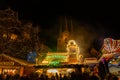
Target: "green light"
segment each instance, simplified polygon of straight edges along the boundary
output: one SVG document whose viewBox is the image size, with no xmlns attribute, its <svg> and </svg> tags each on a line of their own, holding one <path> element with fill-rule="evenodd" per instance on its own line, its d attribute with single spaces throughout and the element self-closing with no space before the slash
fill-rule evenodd
<svg viewBox="0 0 120 80">
<path fill-rule="evenodd" d="M 50 65 L 53 66 L 57 66 L 61 63 L 58 61 L 52 61 L 48 64 Z"/>
<path fill-rule="evenodd" d="M 62 58 L 62 59 L 66 57 L 64 56 L 53 55 L 51 56 L 47 56 L 48 60 L 50 58 L 60 58 L 58 59 Z"/>
</svg>

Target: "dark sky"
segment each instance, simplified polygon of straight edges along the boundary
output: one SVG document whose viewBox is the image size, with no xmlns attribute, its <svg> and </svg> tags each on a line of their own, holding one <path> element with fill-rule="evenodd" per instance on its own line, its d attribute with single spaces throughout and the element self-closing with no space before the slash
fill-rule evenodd
<svg viewBox="0 0 120 80">
<path fill-rule="evenodd" d="M 37 24 L 38 24 L 44 29 L 48 29 L 46 28 L 52 29 L 57 27 L 54 27 L 60 15 L 61 16 L 72 16 L 73 19 L 79 22 L 84 22 L 84 23 L 92 25 L 92 28 L 91 26 L 88 28 L 91 28 L 95 30 L 97 32 L 101 32 L 99 38 L 102 39 L 106 37 L 111 37 L 115 39 L 120 39 L 120 32 L 119 25 L 120 19 L 119 6 L 116 5 L 118 4 L 113 4 L 113 2 L 105 2 L 107 3 L 99 2 L 87 2 L 89 3 L 79 1 L 75 2 L 76 1 L 71 1 L 71 2 L 68 0 L 63 2 L 60 0 L 53 1 L 49 0 L 29 0 L 0 0 L 0 9 L 4 9 L 8 7 L 10 7 L 14 10 L 18 11 L 19 15 L 19 18 L 22 19 L 30 20 Z M 103 31 L 100 31 L 101 30 Z"/>
<path fill-rule="evenodd" d="M 92 3 L 93 2 L 89 3 L 76 1 L 62 1 L 64 2 L 57 0 L 59 1 L 53 1 L 47 0 L 49 1 L 41 0 L 0 0 L 0 9 L 4 9 L 8 7 L 10 7 L 15 10 L 19 12 L 19 17 L 23 19 L 27 19 L 32 20 L 35 22 L 42 23 L 40 24 L 46 23 L 50 24 L 53 21 L 59 16 L 65 16 L 63 15 L 71 16 L 80 21 L 83 21 L 88 22 L 94 24 L 97 22 L 101 24 L 105 27 L 109 29 L 110 26 L 112 30 L 117 30 L 111 27 L 117 27 L 119 24 L 118 22 L 120 21 L 119 18 L 119 6 L 115 5 L 117 4 L 113 4 L 107 3 L 107 4 L 102 2 Z"/>
</svg>

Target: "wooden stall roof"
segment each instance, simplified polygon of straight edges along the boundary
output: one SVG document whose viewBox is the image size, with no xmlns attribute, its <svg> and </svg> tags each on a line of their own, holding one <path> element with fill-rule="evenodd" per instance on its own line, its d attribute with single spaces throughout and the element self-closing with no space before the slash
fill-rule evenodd
<svg viewBox="0 0 120 80">
<path fill-rule="evenodd" d="M 3 53 L 1 55 L 0 53 L 0 57 L 3 57 L 15 62 L 16 62 L 24 66 L 34 66 L 35 64 L 27 62 L 28 61 L 24 60 L 18 58 L 12 57 Z"/>
</svg>

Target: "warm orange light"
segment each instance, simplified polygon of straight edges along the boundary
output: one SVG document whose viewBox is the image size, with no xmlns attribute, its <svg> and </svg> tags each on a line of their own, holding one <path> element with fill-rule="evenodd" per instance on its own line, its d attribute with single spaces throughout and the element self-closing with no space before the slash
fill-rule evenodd
<svg viewBox="0 0 120 80">
<path fill-rule="evenodd" d="M 7 38 L 7 34 L 3 34 L 3 37 L 6 38 Z"/>
<path fill-rule="evenodd" d="M 17 37 L 17 35 L 15 34 L 11 34 L 11 40 L 15 40 Z"/>
<path fill-rule="evenodd" d="M 57 73 L 59 71 L 55 69 L 50 69 L 48 70 L 47 71 L 47 72 L 52 73 Z"/>
</svg>

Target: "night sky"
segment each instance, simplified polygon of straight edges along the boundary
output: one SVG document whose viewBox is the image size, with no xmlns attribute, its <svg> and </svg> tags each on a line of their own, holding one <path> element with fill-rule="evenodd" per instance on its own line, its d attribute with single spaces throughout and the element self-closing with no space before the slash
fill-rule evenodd
<svg viewBox="0 0 120 80">
<path fill-rule="evenodd" d="M 101 2 L 94 3 L 90 2 L 92 3 L 87 2 L 89 3 L 84 2 L 84 3 L 79 1 L 75 2 L 65 1 L 63 2 L 58 0 L 54 1 L 48 0 L 49 1 L 35 0 L 0 0 L 0 8 L 1 10 L 7 8 L 7 7 L 11 7 L 13 10 L 18 11 L 19 17 L 19 19 L 23 20 L 23 19 L 27 20 L 31 20 L 32 21 L 36 24 L 39 24 L 41 28 L 45 31 L 46 31 L 45 34 L 48 30 L 49 29 L 52 35 L 53 34 L 57 33 L 55 31 L 57 30 L 54 30 L 59 28 L 56 25 L 60 16 L 64 16 L 71 17 L 76 21 L 80 23 L 82 23 L 87 24 L 90 30 L 95 30 L 92 32 L 97 32 L 98 36 L 95 38 L 94 39 L 95 43 L 94 41 L 93 44 L 100 43 L 100 41 L 107 37 L 110 37 L 116 39 L 120 39 L 120 33 L 119 24 L 120 20 L 119 11 L 119 6 L 116 5 L 118 4 L 106 3 L 108 4 Z M 77 28 L 81 26 L 76 27 Z M 100 44 L 96 45 L 97 46 Z M 90 25 L 92 26 L 89 26 Z"/>
</svg>

